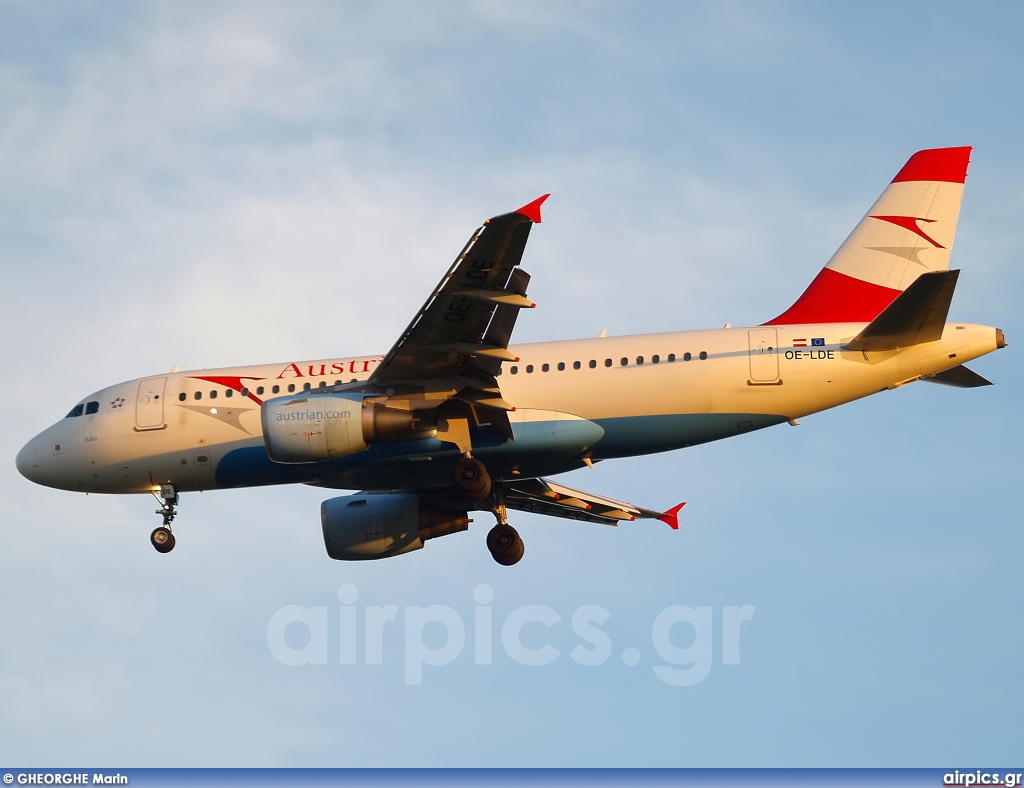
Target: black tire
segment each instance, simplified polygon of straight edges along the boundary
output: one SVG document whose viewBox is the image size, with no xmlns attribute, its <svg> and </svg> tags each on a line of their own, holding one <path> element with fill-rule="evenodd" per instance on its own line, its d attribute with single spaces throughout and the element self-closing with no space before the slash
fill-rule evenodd
<svg viewBox="0 0 1024 788">
<path fill-rule="evenodd" d="M 466 457 L 460 460 L 456 466 L 454 474 L 454 483 L 457 489 L 467 498 L 472 501 L 479 501 L 484 499 L 490 494 L 492 485 L 491 479 L 484 465 L 478 459 Z"/>
<path fill-rule="evenodd" d="M 174 536 L 170 529 L 164 526 L 160 526 L 151 533 L 151 543 L 156 550 L 161 553 L 168 553 L 174 548 L 176 541 Z"/>
<path fill-rule="evenodd" d="M 515 564 L 523 557 L 525 549 L 524 543 L 516 530 L 506 523 L 493 526 L 487 537 L 487 546 L 492 556 L 497 563 L 504 566 L 510 566 Z"/>
</svg>

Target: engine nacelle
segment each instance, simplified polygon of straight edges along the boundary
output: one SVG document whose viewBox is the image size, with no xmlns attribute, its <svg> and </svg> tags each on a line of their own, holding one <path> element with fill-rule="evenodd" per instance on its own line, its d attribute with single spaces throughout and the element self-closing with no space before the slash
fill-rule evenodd
<svg viewBox="0 0 1024 788">
<path fill-rule="evenodd" d="M 326 549 L 329 556 L 337 560 L 363 560 L 385 558 L 422 548 L 424 540 L 466 530 L 469 522 L 467 510 L 451 510 L 437 506 L 414 494 L 390 493 L 386 494 L 344 496 L 326 500 L 321 504 L 321 519 Z"/>
<path fill-rule="evenodd" d="M 389 408 L 365 400 L 362 394 L 330 393 L 324 392 L 277 398 L 266 401 L 260 410 L 266 451 L 273 461 L 281 463 L 307 463 L 324 461 L 364 451 L 372 441 L 405 433 L 414 433 L 418 420 L 412 412 Z"/>
</svg>

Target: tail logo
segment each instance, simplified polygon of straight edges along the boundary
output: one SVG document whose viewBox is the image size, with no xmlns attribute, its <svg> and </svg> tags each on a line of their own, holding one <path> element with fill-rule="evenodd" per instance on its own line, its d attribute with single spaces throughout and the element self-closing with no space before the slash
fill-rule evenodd
<svg viewBox="0 0 1024 788">
<path fill-rule="evenodd" d="M 918 224 L 919 222 L 934 223 L 934 219 L 904 216 L 872 215 L 871 218 L 887 222 L 914 233 L 918 236 L 930 243 L 936 248 L 944 249 L 945 247 L 936 241 L 924 232 Z"/>
</svg>

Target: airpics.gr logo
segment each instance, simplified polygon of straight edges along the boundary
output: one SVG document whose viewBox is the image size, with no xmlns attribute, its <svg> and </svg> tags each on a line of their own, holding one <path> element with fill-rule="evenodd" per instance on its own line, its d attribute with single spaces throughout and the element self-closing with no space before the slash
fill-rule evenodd
<svg viewBox="0 0 1024 788">
<path fill-rule="evenodd" d="M 287 605 L 274 612 L 267 626 L 267 643 L 273 657 L 285 666 L 324 666 L 333 663 L 341 667 L 401 665 L 405 685 L 422 685 L 426 667 L 435 669 L 453 664 L 487 666 L 504 663 L 533 667 L 570 662 L 588 668 L 604 665 L 617 656 L 630 668 L 647 661 L 651 674 L 667 685 L 681 687 L 697 685 L 709 675 L 720 647 L 720 665 L 740 665 L 740 641 L 743 624 L 754 619 L 754 605 L 722 606 L 717 612 L 710 606 L 669 605 L 656 614 L 650 624 L 648 634 L 634 639 L 627 647 L 613 643 L 613 635 L 620 640 L 627 638 L 608 624 L 613 615 L 599 604 L 582 605 L 565 616 L 547 605 L 531 604 L 508 610 L 495 609 L 493 588 L 484 582 L 473 589 L 474 606 L 466 615 L 447 605 L 356 605 L 360 594 L 353 584 L 343 584 L 338 591 L 339 607 Z"/>
</svg>

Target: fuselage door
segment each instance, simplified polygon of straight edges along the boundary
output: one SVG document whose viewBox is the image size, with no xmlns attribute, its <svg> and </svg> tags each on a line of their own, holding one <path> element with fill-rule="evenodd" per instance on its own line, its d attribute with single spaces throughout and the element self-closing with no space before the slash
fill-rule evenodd
<svg viewBox="0 0 1024 788">
<path fill-rule="evenodd" d="M 777 351 L 777 330 L 773 328 L 761 328 L 748 331 L 749 345 L 749 356 L 750 384 L 777 384 L 779 380 L 779 365 Z"/>
<path fill-rule="evenodd" d="M 166 425 L 164 419 L 164 396 L 166 381 L 166 377 L 142 379 L 139 383 L 136 405 L 136 429 L 142 430 L 163 429 Z"/>
</svg>

